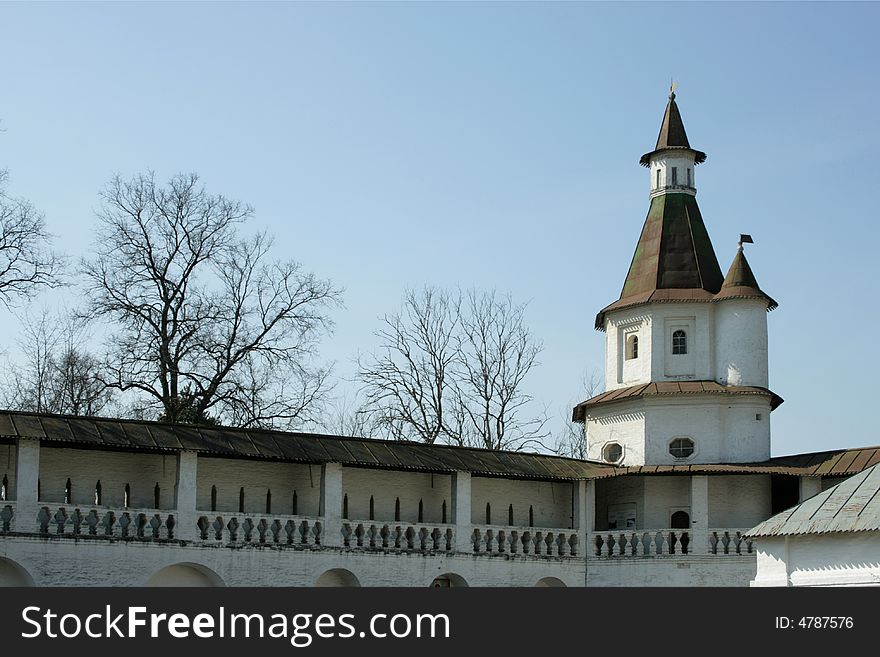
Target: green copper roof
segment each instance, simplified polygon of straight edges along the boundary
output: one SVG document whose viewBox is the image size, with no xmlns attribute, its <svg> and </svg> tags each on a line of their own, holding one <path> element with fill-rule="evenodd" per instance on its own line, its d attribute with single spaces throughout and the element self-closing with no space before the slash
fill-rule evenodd
<svg viewBox="0 0 880 657">
<path fill-rule="evenodd" d="M 596 329 L 604 329 L 604 315 L 608 310 L 653 301 L 709 301 L 721 289 L 723 278 L 713 247 L 694 196 L 684 193 L 667 193 L 653 198 L 619 299 L 596 315 Z"/>
<path fill-rule="evenodd" d="M 643 166 L 649 166 L 650 160 L 655 153 L 665 150 L 688 150 L 693 152 L 695 156 L 695 164 L 700 164 L 706 160 L 706 153 L 691 148 L 686 133 L 678 107 L 675 101 L 674 91 L 669 98 L 654 151 L 647 153 L 639 160 Z"/>
</svg>

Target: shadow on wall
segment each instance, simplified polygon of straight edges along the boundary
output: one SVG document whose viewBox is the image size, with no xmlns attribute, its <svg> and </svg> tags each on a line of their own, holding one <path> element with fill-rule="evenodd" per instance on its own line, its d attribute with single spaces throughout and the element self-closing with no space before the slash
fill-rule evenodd
<svg viewBox="0 0 880 657">
<path fill-rule="evenodd" d="M 566 587 L 566 584 L 561 580 L 555 577 L 545 577 L 536 582 L 535 587 Z"/>
<path fill-rule="evenodd" d="M 357 577 L 351 571 L 341 568 L 337 568 L 326 571 L 318 577 L 315 583 L 315 587 L 360 587 L 361 585 Z"/>
<path fill-rule="evenodd" d="M 180 563 L 165 567 L 153 574 L 145 585 L 151 587 L 221 587 L 225 585 L 221 578 L 212 570 L 204 566 L 193 563 Z"/>
<path fill-rule="evenodd" d="M 31 587 L 35 585 L 33 579 L 25 568 L 16 562 L 6 558 L 0 557 L 0 587 Z"/>
<path fill-rule="evenodd" d="M 430 587 L 435 588 L 452 588 L 467 587 L 469 586 L 467 582 L 462 576 L 452 573 L 446 573 L 437 577 L 431 582 Z"/>
</svg>

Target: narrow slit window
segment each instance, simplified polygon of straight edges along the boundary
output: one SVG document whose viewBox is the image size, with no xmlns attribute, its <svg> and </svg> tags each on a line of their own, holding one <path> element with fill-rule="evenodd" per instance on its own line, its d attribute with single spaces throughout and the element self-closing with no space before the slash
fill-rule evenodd
<svg viewBox="0 0 880 657">
<path fill-rule="evenodd" d="M 686 171 L 687 181 L 687 185 L 688 187 L 692 187 L 692 173 L 690 168 L 687 168 Z"/>
<path fill-rule="evenodd" d="M 677 330 L 673 332 L 672 341 L 672 351 L 673 355 L 683 355 L 688 353 L 687 346 L 687 336 L 685 331 L 681 330 Z"/>
<path fill-rule="evenodd" d="M 69 477 L 66 482 L 64 494 L 64 504 L 72 504 L 72 485 L 71 480 Z"/>
<path fill-rule="evenodd" d="M 655 188 L 658 189 L 661 187 L 661 169 L 657 169 L 656 172 L 656 183 Z"/>
<path fill-rule="evenodd" d="M 672 184 L 673 186 L 677 185 L 678 182 L 677 177 L 677 167 L 672 167 L 671 170 L 672 180 Z"/>
<path fill-rule="evenodd" d="M 124 488 L 124 492 L 123 507 L 127 509 L 130 507 L 130 501 L 131 491 L 130 484 L 126 483 Z"/>
</svg>

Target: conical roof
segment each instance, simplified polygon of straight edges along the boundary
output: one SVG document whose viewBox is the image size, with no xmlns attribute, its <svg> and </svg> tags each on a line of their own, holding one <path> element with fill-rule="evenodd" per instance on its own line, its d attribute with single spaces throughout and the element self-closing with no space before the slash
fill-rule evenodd
<svg viewBox="0 0 880 657">
<path fill-rule="evenodd" d="M 641 157 L 640 162 L 643 166 L 649 166 L 650 160 L 656 153 L 666 150 L 689 150 L 695 154 L 695 164 L 700 164 L 706 160 L 706 153 L 691 148 L 688 140 L 679 109 L 675 101 L 675 93 L 671 91 L 656 144 L 655 149 Z"/>
<path fill-rule="evenodd" d="M 715 301 L 727 298 L 762 298 L 768 302 L 768 310 L 772 310 L 778 307 L 778 303 L 760 289 L 753 272 L 745 256 L 742 244 L 740 244 L 719 292 L 715 297 Z"/>
<path fill-rule="evenodd" d="M 711 301 L 722 287 L 723 279 L 716 255 L 694 196 L 686 193 L 667 193 L 653 198 L 619 299 L 599 312 L 596 318 L 596 328 L 603 330 L 605 315 L 608 311 L 654 301 Z"/>
</svg>

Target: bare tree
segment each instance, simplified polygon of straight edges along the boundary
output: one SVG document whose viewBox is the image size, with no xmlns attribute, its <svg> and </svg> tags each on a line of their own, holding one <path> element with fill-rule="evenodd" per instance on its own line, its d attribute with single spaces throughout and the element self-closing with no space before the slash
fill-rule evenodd
<svg viewBox="0 0 880 657">
<path fill-rule="evenodd" d="M 561 456 L 566 456 L 583 460 L 587 459 L 587 443 L 583 424 L 572 421 L 572 407 L 576 404 L 596 396 L 601 391 L 603 384 L 603 378 L 599 370 L 594 368 L 583 373 L 581 380 L 581 394 L 578 400 L 567 405 L 561 410 L 562 430 L 559 434 L 553 451 Z"/>
<path fill-rule="evenodd" d="M 35 412 L 77 415 L 97 415 L 111 402 L 112 394 L 99 380 L 99 360 L 82 348 L 86 335 L 86 326 L 72 316 L 43 310 L 38 316 L 26 312 L 21 318 L 23 335 L 18 342 L 24 362 L 9 365 L 2 393 L 5 407 Z"/>
<path fill-rule="evenodd" d="M 363 382 L 367 408 L 374 414 L 377 425 L 391 437 L 402 440 L 415 440 L 432 444 L 446 435 L 447 402 L 453 391 L 452 371 L 458 358 L 459 298 L 442 290 L 427 287 L 420 291 L 406 290 L 402 312 L 384 316 L 382 328 L 375 334 L 381 341 L 381 355 L 359 363 L 359 378 Z"/>
<path fill-rule="evenodd" d="M 422 292 L 406 291 L 402 312 L 383 318 L 384 327 L 376 334 L 382 341 L 382 355 L 359 362 L 359 376 L 364 386 L 366 413 L 372 413 L 380 429 L 391 438 L 476 446 L 492 449 L 520 449 L 541 444 L 545 419 L 522 416 L 533 398 L 523 392 L 522 381 L 535 364 L 541 346 L 524 325 L 524 307 L 493 292 L 470 292 L 464 300 L 460 294 L 426 287 Z"/>
<path fill-rule="evenodd" d="M 544 429 L 547 419 L 541 416 L 523 417 L 522 413 L 534 399 L 523 391 L 523 380 L 535 364 L 543 345 L 531 334 L 524 321 L 525 305 L 515 303 L 509 295 L 501 296 L 494 291 L 484 292 L 470 291 L 460 315 L 461 338 L 457 362 L 455 406 L 455 428 L 452 432 L 453 440 L 462 444 L 497 450 L 517 450 L 529 447 L 543 447 L 542 440 L 549 435 Z"/>
<path fill-rule="evenodd" d="M 61 283 L 60 277 L 63 269 L 63 259 L 50 248 L 51 237 L 46 228 L 43 215 L 28 201 L 11 197 L 4 192 L 8 173 L 0 169 L 0 299 L 8 308 L 21 298 L 30 299 L 41 289 L 58 287 Z"/>
<path fill-rule="evenodd" d="M 249 238 L 240 237 L 237 229 L 253 215 L 251 206 L 206 192 L 195 174 L 174 176 L 166 185 L 157 184 L 152 173 L 124 180 L 116 176 L 103 191 L 94 259 L 82 262 L 91 300 L 90 315 L 108 321 L 113 330 L 103 383 L 124 392 L 137 392 L 147 408 L 156 409 L 161 419 L 171 422 L 212 422 L 248 426 L 291 426 L 303 420 L 327 390 L 327 372 L 307 369 L 320 338 L 332 328 L 327 309 L 340 303 L 341 293 L 332 283 L 305 272 L 297 262 L 270 259 L 272 240 L 263 232 Z"/>
</svg>

